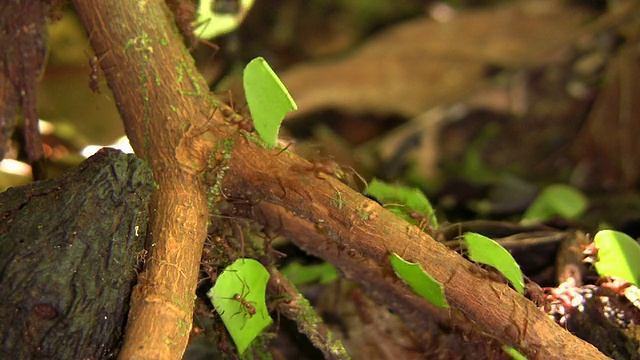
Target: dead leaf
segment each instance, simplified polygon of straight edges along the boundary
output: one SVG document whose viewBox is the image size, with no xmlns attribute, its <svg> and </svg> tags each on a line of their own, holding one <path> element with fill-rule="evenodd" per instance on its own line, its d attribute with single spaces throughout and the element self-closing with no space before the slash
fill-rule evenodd
<svg viewBox="0 0 640 360">
<path fill-rule="evenodd" d="M 461 13 L 450 22 L 439 23 L 428 18 L 422 18 L 404 23 L 376 36 L 346 58 L 296 66 L 282 75 L 283 80 L 301 109 L 292 116 L 297 116 L 324 108 L 331 108 L 354 112 L 396 114 L 413 117 L 434 106 L 451 103 L 461 99 L 484 85 L 485 73 L 490 64 L 508 68 L 533 66 L 549 59 L 553 52 L 563 48 L 575 38 L 576 33 L 591 15 L 582 8 L 560 1 L 521 1 L 507 3 L 501 7 Z"/>
</svg>

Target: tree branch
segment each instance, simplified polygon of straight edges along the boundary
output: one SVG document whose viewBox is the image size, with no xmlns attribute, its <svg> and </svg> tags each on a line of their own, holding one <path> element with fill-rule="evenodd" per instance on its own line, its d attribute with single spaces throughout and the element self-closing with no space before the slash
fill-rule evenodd
<svg viewBox="0 0 640 360">
<path fill-rule="evenodd" d="M 182 358 L 192 325 L 193 304 L 200 259 L 206 234 L 208 210 L 204 187 L 197 174 L 204 168 L 212 145 L 198 129 L 204 128 L 210 109 L 207 85 L 197 71 L 179 36 L 169 22 L 170 14 L 161 0 L 143 2 L 126 0 L 116 2 L 75 0 L 75 7 L 89 35 L 92 45 L 113 92 L 128 136 L 137 156 L 146 161 L 153 172 L 156 186 L 151 201 L 150 237 L 147 246 L 149 253 L 144 271 L 140 275 L 132 296 L 131 306 L 121 358 L 174 359 Z"/>
<path fill-rule="evenodd" d="M 208 103 L 206 83 L 197 73 L 191 59 L 173 27 L 168 24 L 166 7 L 160 0 L 111 2 L 75 0 L 75 4 L 113 91 L 129 137 L 137 155 L 148 162 L 153 172 L 157 186 L 152 198 L 151 238 L 148 246 L 152 254 L 134 292 L 122 357 L 177 359 L 182 356 L 190 329 L 199 259 L 206 234 L 207 202 L 199 174 L 206 166 L 214 141 L 227 138 L 224 129 L 233 129 L 229 126 L 212 127 L 205 122 L 212 106 Z M 294 171 L 305 161 L 286 152 L 276 156 L 250 141 L 250 137 L 236 134 L 233 139 L 232 159 L 221 185 L 225 195 L 260 202 L 256 206 L 265 217 L 259 220 L 275 223 L 284 216 L 283 234 L 298 235 L 304 230 L 306 236 L 290 237 L 299 247 L 336 265 L 345 276 L 359 282 L 385 304 L 401 314 L 418 329 L 428 327 L 420 324 L 436 313 L 441 322 L 473 323 L 492 337 L 514 346 L 533 358 L 605 358 L 594 347 L 576 338 L 552 322 L 529 301 L 504 285 L 474 275 L 468 262 L 414 227 L 332 178 L 318 179 L 315 173 Z M 437 280 L 443 283 L 449 303 L 455 310 L 451 314 L 438 310 L 413 294 L 391 273 L 387 260 L 388 252 L 395 252 L 419 264 Z M 214 120 L 217 124 L 223 120 L 219 111 Z M 456 319 L 458 311 L 466 318 Z"/>
</svg>

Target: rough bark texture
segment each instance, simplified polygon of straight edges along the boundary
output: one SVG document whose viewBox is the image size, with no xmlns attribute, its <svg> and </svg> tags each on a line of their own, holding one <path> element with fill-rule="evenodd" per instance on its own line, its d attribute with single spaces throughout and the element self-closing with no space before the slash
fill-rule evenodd
<svg viewBox="0 0 640 360">
<path fill-rule="evenodd" d="M 151 173 L 143 163 L 133 155 L 124 155 L 120 151 L 105 149 L 58 178 L 8 190 L 0 195 L 0 315 L 0 358 L 31 358 L 98 359 L 115 355 L 122 338 L 129 300 L 136 277 L 137 256 L 144 246 L 148 220 L 148 207 L 152 186 Z"/>
<path fill-rule="evenodd" d="M 191 58 L 174 26 L 170 26 L 171 15 L 163 2 L 157 0 L 144 2 L 129 0 L 119 2 L 75 0 L 75 8 L 89 35 L 92 46 L 112 90 L 128 136 L 137 156 L 146 161 L 153 172 L 155 184 L 151 202 L 150 237 L 147 246 L 149 253 L 144 271 L 140 275 L 132 297 L 130 316 L 121 358 L 175 359 L 181 358 L 187 344 L 192 324 L 194 297 L 201 254 L 205 239 L 208 208 L 204 188 L 200 180 L 199 172 L 205 165 L 213 145 L 213 141 L 205 142 L 201 136 L 212 109 L 209 103 L 207 84 L 197 72 Z"/>
<path fill-rule="evenodd" d="M 343 275 L 360 283 L 378 300 L 397 312 L 418 331 L 428 331 L 433 318 L 476 333 L 478 329 L 501 342 L 513 346 L 532 358 L 556 359 L 573 358 L 607 358 L 593 346 L 575 337 L 554 323 L 531 302 L 505 285 L 477 275 L 470 263 L 414 226 L 408 224 L 374 202 L 362 196 L 330 176 L 309 171 L 300 173 L 300 159 L 288 153 L 256 155 L 260 148 L 247 140 L 243 142 L 248 146 L 236 146 L 222 188 L 224 194 L 231 198 L 249 198 L 266 224 L 284 224 L 281 232 L 301 248 L 336 265 Z M 410 291 L 394 276 L 387 259 L 389 252 L 395 252 L 411 261 L 419 263 L 430 275 L 443 284 L 448 301 L 454 311 L 439 310 Z"/>
<path fill-rule="evenodd" d="M 426 329 L 428 319 L 434 317 L 443 321 L 463 315 L 456 323 L 466 324 L 469 331 L 486 333 L 504 343 L 513 345 L 533 358 L 605 358 L 594 347 L 574 337 L 550 321 L 530 302 L 506 286 L 475 275 L 469 263 L 430 237 L 329 176 L 293 170 L 309 166 L 301 158 L 285 152 L 277 155 L 255 144 L 249 135 L 237 134 L 227 142 L 221 143 L 234 127 L 205 124 L 212 109 L 206 98 L 206 85 L 195 69 L 175 30 L 168 25 L 165 5 L 157 0 L 144 2 L 124 1 L 113 3 L 75 0 L 75 4 L 115 96 L 129 137 L 138 156 L 147 160 L 153 172 L 157 186 L 152 197 L 150 257 L 133 295 L 122 358 L 146 358 L 179 359 L 184 352 L 190 328 L 199 261 L 206 233 L 207 207 L 202 172 L 210 159 L 219 161 L 217 168 L 212 160 L 214 188 L 229 197 L 250 200 L 258 210 L 256 220 L 272 226 L 284 218 L 282 232 L 303 249 L 336 265 L 344 275 L 361 283 L 380 301 L 399 313 L 417 329 Z M 390 250 L 418 263 L 437 280 L 443 282 L 448 300 L 454 310 L 451 314 L 436 309 L 410 292 L 389 270 L 387 255 Z M 213 114 L 213 121 L 220 124 L 223 110 Z M 210 155 L 214 147 L 225 154 Z"/>
</svg>

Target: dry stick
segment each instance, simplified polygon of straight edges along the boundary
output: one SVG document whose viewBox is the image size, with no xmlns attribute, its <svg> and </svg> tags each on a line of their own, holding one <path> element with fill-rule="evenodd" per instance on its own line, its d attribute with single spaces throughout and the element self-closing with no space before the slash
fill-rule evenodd
<svg viewBox="0 0 640 360">
<path fill-rule="evenodd" d="M 269 283 L 269 292 L 273 294 L 286 296 L 289 301 L 278 303 L 277 308 L 280 313 L 297 324 L 298 329 L 301 333 L 305 334 L 312 344 L 323 353 L 325 359 L 333 359 L 337 360 L 350 358 L 339 339 L 334 338 L 330 331 L 325 325 L 322 319 L 299 291 L 276 269 L 270 269 L 271 277 Z"/>
<path fill-rule="evenodd" d="M 127 0 L 114 2 L 104 1 L 75 0 L 74 5 L 87 31 L 91 36 L 91 44 L 112 90 L 128 136 L 137 156 L 147 161 L 153 172 L 156 184 L 151 201 L 150 237 L 147 244 L 150 256 L 133 292 L 123 348 L 119 358 L 162 359 L 181 359 L 187 344 L 192 324 L 194 297 L 201 253 L 206 236 L 207 202 L 199 171 L 205 167 L 207 157 L 213 146 L 211 141 L 206 141 L 203 130 L 209 112 L 207 84 L 198 73 L 179 36 L 169 22 L 167 9 L 162 0 L 137 1 Z M 214 121 L 223 121 L 218 117 Z"/>
<path fill-rule="evenodd" d="M 392 309 L 402 313 L 403 306 L 411 306 L 421 316 L 405 316 L 405 320 L 412 321 L 422 316 L 426 318 L 436 313 L 424 300 L 409 298 L 405 301 L 393 283 L 398 281 L 389 275 L 387 255 L 390 250 L 412 261 L 420 263 L 427 273 L 443 284 L 449 304 L 485 332 L 503 343 L 515 346 L 529 357 L 556 358 L 607 358 L 593 346 L 575 337 L 554 323 L 531 302 L 505 285 L 478 278 L 468 270 L 469 262 L 414 226 L 410 225 L 377 204 L 332 178 L 319 179 L 312 173 L 304 174 L 294 171 L 300 160 L 294 155 L 285 153 L 275 156 L 248 141 L 246 146 L 235 148 L 227 178 L 223 180 L 224 192 L 230 196 L 262 201 L 257 204 L 271 223 L 283 216 L 283 232 L 292 231 L 290 239 L 302 249 L 334 264 L 349 278 L 359 282 Z M 341 206 L 337 206 L 336 198 L 340 200 Z"/>
</svg>

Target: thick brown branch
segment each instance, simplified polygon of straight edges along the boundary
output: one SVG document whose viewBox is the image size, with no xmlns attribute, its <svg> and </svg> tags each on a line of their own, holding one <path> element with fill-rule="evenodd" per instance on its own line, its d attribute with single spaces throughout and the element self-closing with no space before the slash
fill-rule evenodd
<svg viewBox="0 0 640 360">
<path fill-rule="evenodd" d="M 290 237 L 299 247 L 336 265 L 346 276 L 359 282 L 387 305 L 404 316 L 415 327 L 426 329 L 427 325 L 415 324 L 436 315 L 443 321 L 451 315 L 445 311 L 440 311 L 408 292 L 391 273 L 387 258 L 389 252 L 395 252 L 409 260 L 420 263 L 427 273 L 443 284 L 449 304 L 487 334 L 503 343 L 514 346 L 532 358 L 607 358 L 591 345 L 575 337 L 554 323 L 536 308 L 534 304 L 505 285 L 479 277 L 469 269 L 471 264 L 415 227 L 406 223 L 374 202 L 362 196 L 333 178 L 319 179 L 314 172 L 302 173 L 296 170 L 301 160 L 294 155 L 269 153 L 256 146 L 240 146 L 235 149 L 229 173 L 223 184 L 224 194 L 235 197 L 249 197 L 260 208 L 268 223 L 278 223 L 280 215 L 284 217 L 283 232 L 297 235 Z M 460 327 L 467 321 L 451 320 Z"/>
<path fill-rule="evenodd" d="M 203 168 L 212 145 L 201 137 L 208 117 L 208 87 L 197 71 L 179 36 L 170 25 L 168 11 L 161 0 L 141 2 L 131 0 L 114 2 L 77 0 L 74 3 L 112 90 L 130 141 L 137 155 L 148 163 L 153 172 L 156 185 L 151 202 L 150 237 L 147 247 L 150 252 L 145 267 L 134 290 L 121 358 L 170 359 L 182 358 L 192 324 L 192 315 L 200 256 L 206 235 L 206 225 L 208 210 L 204 188 L 200 182 L 198 172 Z"/>
</svg>

